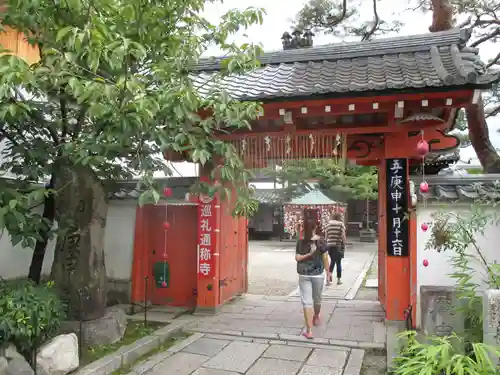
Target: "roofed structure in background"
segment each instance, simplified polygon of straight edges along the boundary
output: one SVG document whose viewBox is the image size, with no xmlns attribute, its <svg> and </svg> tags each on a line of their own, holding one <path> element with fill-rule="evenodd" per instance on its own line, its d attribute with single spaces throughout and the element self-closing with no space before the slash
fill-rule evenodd
<svg viewBox="0 0 500 375">
<path fill-rule="evenodd" d="M 419 200 L 423 201 L 425 196 L 429 202 L 441 202 L 445 203 L 462 202 L 472 203 L 476 201 L 500 201 L 500 174 L 488 174 L 486 175 L 447 176 L 426 176 L 425 179 L 429 186 L 429 192 L 424 195 L 418 191 L 417 194 Z M 413 177 L 412 179 L 415 183 L 417 189 L 423 177 Z"/>
<path fill-rule="evenodd" d="M 227 76 L 219 82 L 210 79 L 214 72 L 221 70 L 223 58 L 204 58 L 191 68 L 191 76 L 200 93 L 206 94 L 215 89 L 225 89 L 231 97 L 241 100 L 261 100 L 268 101 L 307 97 L 311 99 L 318 96 L 333 96 L 364 93 L 369 94 L 389 92 L 405 89 L 415 89 L 432 88 L 436 89 L 451 88 L 458 86 L 473 88 L 487 87 L 498 76 L 487 72 L 478 55 L 478 49 L 468 48 L 466 44 L 470 37 L 469 29 L 453 29 L 448 31 L 391 38 L 384 38 L 361 42 L 332 44 L 316 47 L 294 49 L 265 53 L 259 57 L 261 67 L 249 72 Z"/>
<path fill-rule="evenodd" d="M 286 204 L 295 205 L 333 205 L 338 203 L 329 198 L 318 189 L 310 191 L 303 195 L 299 197 L 293 199 Z"/>
<path fill-rule="evenodd" d="M 162 187 L 168 187 L 172 188 L 172 195 L 170 198 L 162 200 L 170 204 L 194 204 L 186 201 L 186 195 L 199 179 L 196 177 L 174 177 L 170 178 L 166 178 L 156 179 L 155 182 Z M 138 181 L 131 181 L 120 181 L 116 183 L 116 187 L 108 195 L 109 199 L 117 200 L 138 199 L 142 191 L 138 187 Z"/>
<path fill-rule="evenodd" d="M 282 190 L 280 189 L 255 189 L 253 198 L 256 200 L 261 204 L 281 204 L 283 203 L 283 199 Z"/>
<path fill-rule="evenodd" d="M 437 174 L 442 170 L 447 168 L 460 160 L 460 152 L 458 148 L 456 150 L 445 153 L 430 153 L 425 157 L 423 165 L 420 163 L 412 163 L 410 166 L 410 175 L 421 175 L 424 171 L 426 175 L 433 175 Z"/>
</svg>

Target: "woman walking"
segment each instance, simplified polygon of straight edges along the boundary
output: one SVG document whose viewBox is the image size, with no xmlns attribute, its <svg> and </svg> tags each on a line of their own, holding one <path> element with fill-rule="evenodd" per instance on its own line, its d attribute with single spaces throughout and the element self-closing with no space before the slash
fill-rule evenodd
<svg viewBox="0 0 500 375">
<path fill-rule="evenodd" d="M 306 338 L 313 339 L 312 326 L 320 324 L 320 319 L 321 301 L 325 278 L 325 270 L 329 270 L 327 249 L 325 244 L 316 233 L 317 227 L 316 222 L 309 220 L 305 222 L 304 231 L 304 237 L 297 242 L 295 258 L 297 262 L 297 272 L 299 276 L 299 288 L 305 322 L 305 328 L 302 333 Z"/>
<path fill-rule="evenodd" d="M 334 267 L 336 268 L 337 280 L 337 285 L 342 284 L 341 278 L 342 276 L 342 266 L 341 262 L 344 257 L 344 253 L 346 240 L 346 232 L 342 214 L 340 213 L 335 213 L 332 219 L 327 224 L 325 232 L 325 237 L 330 258 L 329 277 L 328 283 L 332 283 L 332 275 Z"/>
</svg>

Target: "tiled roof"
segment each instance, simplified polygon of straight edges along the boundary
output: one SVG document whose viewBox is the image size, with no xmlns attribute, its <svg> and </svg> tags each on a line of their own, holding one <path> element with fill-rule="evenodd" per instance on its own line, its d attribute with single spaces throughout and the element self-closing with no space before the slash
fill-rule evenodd
<svg viewBox="0 0 500 375">
<path fill-rule="evenodd" d="M 170 178 L 156 179 L 156 182 L 162 187 L 172 187 L 172 196 L 165 201 L 169 204 L 176 205 L 180 204 L 185 205 L 190 203 L 185 201 L 186 195 L 190 190 L 190 189 L 196 182 L 199 179 L 195 177 L 181 177 L 177 178 Z M 140 189 L 138 189 L 137 181 L 123 181 L 117 183 L 115 189 L 107 195 L 109 199 L 116 200 L 138 199 L 141 193 Z"/>
<path fill-rule="evenodd" d="M 405 89 L 441 88 L 465 85 L 476 87 L 487 87 L 498 75 L 487 73 L 478 55 L 478 50 L 464 47 L 471 34 L 465 30 L 454 29 L 449 31 L 392 38 L 377 39 L 372 41 L 352 43 L 343 43 L 314 47 L 266 53 L 260 57 L 261 67 L 250 72 L 226 76 L 220 81 L 213 80 L 214 71 L 221 69 L 222 58 L 213 58 L 203 59 L 191 69 L 191 78 L 202 96 L 215 89 L 225 89 L 234 99 L 245 100 L 263 100 L 320 95 L 387 91 Z"/>
<path fill-rule="evenodd" d="M 487 175 L 448 176 L 426 176 L 425 179 L 429 186 L 429 192 L 424 195 L 419 190 L 419 186 L 422 181 L 422 176 L 412 176 L 417 192 L 418 201 L 423 201 L 425 197 L 428 201 L 449 202 L 467 202 L 500 200 L 500 174 L 489 174 Z"/>
<path fill-rule="evenodd" d="M 281 189 L 255 189 L 254 192 L 253 198 L 262 204 L 274 204 L 281 203 L 282 201 L 282 194 L 280 194 Z"/>
</svg>

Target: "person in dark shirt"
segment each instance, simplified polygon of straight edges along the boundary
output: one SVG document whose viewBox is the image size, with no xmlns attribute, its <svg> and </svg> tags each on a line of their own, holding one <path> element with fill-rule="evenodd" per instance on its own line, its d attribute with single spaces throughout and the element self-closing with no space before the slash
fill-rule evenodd
<svg viewBox="0 0 500 375">
<path fill-rule="evenodd" d="M 302 333 L 306 338 L 313 339 L 312 327 L 319 324 L 320 320 L 320 315 L 322 295 L 325 279 L 325 275 L 328 271 L 329 267 L 327 249 L 326 245 L 316 233 L 317 225 L 314 221 L 306 221 L 304 229 L 304 237 L 297 242 L 295 258 L 297 262 L 297 272 L 299 276 L 299 287 L 306 328 Z"/>
<path fill-rule="evenodd" d="M 328 223 L 325 230 L 325 236 L 329 254 L 331 259 L 329 271 L 330 275 L 328 283 L 332 282 L 332 275 L 334 267 L 336 267 L 337 279 L 337 284 L 341 285 L 342 269 L 341 262 L 344 256 L 346 237 L 346 232 L 343 218 L 341 213 L 335 213 L 332 219 Z"/>
</svg>

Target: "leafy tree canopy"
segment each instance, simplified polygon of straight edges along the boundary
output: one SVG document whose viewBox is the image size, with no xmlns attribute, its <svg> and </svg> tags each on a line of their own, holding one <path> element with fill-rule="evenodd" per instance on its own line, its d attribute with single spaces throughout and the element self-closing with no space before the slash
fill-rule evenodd
<svg viewBox="0 0 500 375">
<path fill-rule="evenodd" d="M 378 196 L 378 177 L 376 168 L 372 167 L 358 166 L 348 166 L 344 171 L 339 165 L 338 161 L 333 159 L 305 159 L 286 162 L 281 168 L 266 170 L 266 174 L 275 179 L 277 183 L 284 185 L 283 194 L 283 198 L 287 200 L 303 193 L 308 187 L 308 183 L 313 182 L 317 182 L 320 188 L 333 195 L 340 193 L 346 197 L 361 199 L 376 199 Z"/>
<path fill-rule="evenodd" d="M 15 181 L 2 179 L 0 193 L 0 228 L 7 228 L 15 244 L 21 241 L 26 246 L 32 246 L 53 224 L 32 208 L 46 196 L 53 194 L 56 198 L 74 183 L 63 170 L 84 170 L 97 181 L 139 177 L 144 190 L 140 203 L 158 200 L 160 193 L 154 188 L 153 173 L 167 168 L 161 153 L 171 150 L 188 153 L 192 162 L 210 163 L 216 155 L 225 159 L 220 179 L 245 182 L 248 177 L 232 146 L 212 138 L 213 131 L 223 124 L 235 127 L 248 127 L 248 120 L 258 115 L 258 104 L 236 102 L 221 91 L 214 91 L 209 96 L 201 97 L 194 86 L 187 69 L 197 61 L 210 44 L 216 44 L 230 56 L 221 73 L 210 78 L 216 80 L 225 75 L 256 66 L 259 47 L 251 44 L 237 45 L 227 41 L 228 36 L 253 24 L 262 22 L 263 10 L 250 8 L 243 11 L 233 10 L 222 16 L 220 24 L 213 24 L 201 16 L 205 0 L 154 1 L 144 0 L 92 0 L 36 1 L 7 0 L 2 28 L 10 27 L 26 34 L 30 44 L 40 47 L 40 61 L 30 66 L 19 57 L 7 54 L 0 55 L 0 136 L 5 139 L 0 169 L 17 176 Z M 245 189 L 246 185 L 238 183 L 240 212 L 244 214 L 249 194 Z M 39 182 L 48 182 L 49 189 L 41 188 Z"/>
</svg>

